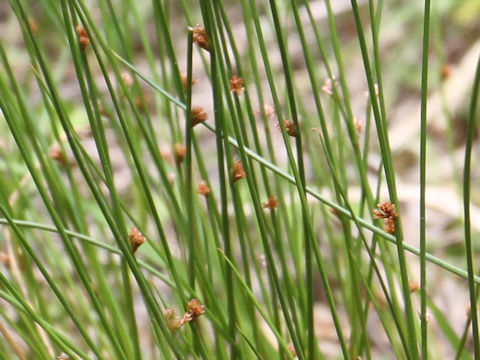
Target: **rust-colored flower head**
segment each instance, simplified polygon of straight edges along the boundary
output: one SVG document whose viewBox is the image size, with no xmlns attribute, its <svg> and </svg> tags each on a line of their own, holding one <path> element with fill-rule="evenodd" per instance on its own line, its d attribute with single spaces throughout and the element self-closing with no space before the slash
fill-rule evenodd
<svg viewBox="0 0 480 360">
<path fill-rule="evenodd" d="M 211 51 L 211 49 L 209 39 L 207 34 L 205 30 L 201 25 L 197 24 L 194 28 L 189 28 L 189 30 L 193 32 L 192 36 L 193 42 L 197 44 L 200 47 L 206 50 L 207 51 Z"/>
<path fill-rule="evenodd" d="M 390 219 L 395 220 L 398 216 L 398 215 L 395 210 L 395 205 L 390 203 L 391 202 L 383 202 L 385 203 L 381 203 L 377 204 L 377 209 L 373 209 L 374 218 L 379 219 Z"/>
<path fill-rule="evenodd" d="M 297 130 L 295 125 L 293 121 L 288 120 L 284 120 L 283 122 L 287 133 L 289 136 L 296 137 L 297 135 Z M 277 124 L 277 128 L 280 128 L 280 124 L 278 122 Z"/>
<path fill-rule="evenodd" d="M 81 25 L 77 25 L 76 30 L 80 47 L 83 51 L 89 45 L 90 41 L 88 34 L 86 31 L 86 29 Z"/>
<path fill-rule="evenodd" d="M 418 282 L 409 282 L 409 291 L 412 293 L 418 290 L 419 290 L 420 286 L 419 286 Z"/>
<path fill-rule="evenodd" d="M 193 106 L 191 110 L 191 126 L 193 127 L 200 123 L 204 122 L 208 119 L 208 115 L 204 108 L 200 106 Z"/>
<path fill-rule="evenodd" d="M 174 336 L 183 325 L 184 324 L 182 320 L 177 315 L 175 310 L 173 309 L 167 308 L 164 313 L 164 316 L 167 328 L 171 331 Z"/>
<path fill-rule="evenodd" d="M 263 208 L 267 208 L 271 210 L 275 209 L 279 204 L 275 197 L 272 194 L 267 201 L 269 202 L 263 203 Z"/>
<path fill-rule="evenodd" d="M 387 233 L 391 234 L 395 234 L 395 222 L 393 219 L 387 218 L 384 222 L 384 229 Z"/>
<path fill-rule="evenodd" d="M 199 184 L 197 188 L 197 193 L 206 197 L 208 197 L 211 191 L 207 184 L 203 179 Z"/>
<path fill-rule="evenodd" d="M 193 322 L 205 312 L 205 306 L 201 304 L 199 300 L 195 299 L 191 299 L 187 304 L 187 311 L 184 317 L 184 320 L 188 318 L 187 322 Z"/>
<path fill-rule="evenodd" d="M 64 165 L 68 163 L 67 162 L 58 144 L 53 144 L 49 150 L 49 157 L 54 160 Z"/>
<path fill-rule="evenodd" d="M 182 73 L 181 76 L 182 85 L 185 90 L 187 89 L 187 82 L 188 78 L 186 73 Z M 198 81 L 198 78 L 192 78 L 191 83 L 192 88 Z"/>
<path fill-rule="evenodd" d="M 177 165 L 181 164 L 183 161 L 186 155 L 187 151 L 187 149 L 185 145 L 180 143 L 175 143 L 174 146 L 175 161 Z"/>
<path fill-rule="evenodd" d="M 235 160 L 232 166 L 232 180 L 235 184 L 235 182 L 246 177 L 246 174 L 243 168 L 243 165 L 241 161 L 239 160 Z"/>
<path fill-rule="evenodd" d="M 135 253 L 139 246 L 140 247 L 146 240 L 146 239 L 140 231 L 135 227 L 134 227 L 130 230 L 129 235 L 129 239 L 133 253 Z"/>
<path fill-rule="evenodd" d="M 244 85 L 244 79 L 234 74 L 230 80 L 230 90 L 233 92 L 237 95 L 241 95 L 244 91 L 245 90 Z"/>
</svg>

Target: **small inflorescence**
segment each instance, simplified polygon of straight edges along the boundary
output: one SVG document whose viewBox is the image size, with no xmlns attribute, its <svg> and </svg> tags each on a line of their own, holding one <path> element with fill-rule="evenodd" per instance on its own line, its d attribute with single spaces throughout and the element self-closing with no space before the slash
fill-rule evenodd
<svg viewBox="0 0 480 360">
<path fill-rule="evenodd" d="M 184 318 L 179 318 L 174 309 L 165 309 L 164 316 L 168 329 L 175 335 L 182 326 L 187 323 L 193 322 L 205 313 L 205 306 L 201 304 L 199 300 L 195 299 L 191 299 L 187 304 L 186 308 L 186 312 L 183 317 Z"/>
<path fill-rule="evenodd" d="M 211 191 L 207 184 L 203 179 L 199 184 L 197 188 L 197 193 L 206 197 L 208 197 Z"/>
<path fill-rule="evenodd" d="M 181 143 L 175 143 L 174 145 L 174 149 L 175 163 L 178 165 L 180 165 L 183 161 L 187 153 L 187 149 L 185 145 Z"/>
<path fill-rule="evenodd" d="M 391 234 L 395 234 L 395 220 L 399 217 L 395 209 L 395 205 L 387 202 L 377 204 L 377 209 L 373 209 L 373 214 L 375 219 L 385 219 L 384 227 L 385 231 Z"/>
<path fill-rule="evenodd" d="M 271 210 L 274 210 L 279 204 L 275 197 L 272 195 L 271 195 L 266 203 L 263 203 L 263 208 L 267 208 Z"/>
<path fill-rule="evenodd" d="M 135 253 L 138 248 L 145 242 L 146 242 L 146 239 L 142 233 L 135 227 L 134 227 L 130 230 L 129 235 L 129 239 L 133 253 Z"/>
<path fill-rule="evenodd" d="M 52 159 L 63 165 L 67 165 L 67 161 L 59 145 L 57 144 L 53 144 L 49 150 L 49 152 L 48 156 Z"/>
<path fill-rule="evenodd" d="M 243 168 L 243 165 L 241 161 L 239 160 L 235 160 L 232 166 L 232 180 L 234 184 L 237 181 L 246 177 L 246 174 Z"/>
<path fill-rule="evenodd" d="M 76 32 L 78 37 L 79 45 L 80 43 L 80 47 L 83 51 L 89 45 L 90 41 L 88 34 L 86 31 L 86 30 L 82 25 L 78 25 L 76 28 Z"/>
<path fill-rule="evenodd" d="M 210 52 L 211 48 L 208 36 L 205 30 L 201 25 L 197 24 L 194 28 L 189 28 L 190 31 L 192 31 L 192 36 L 193 42 L 197 44 L 197 45 L 205 50 Z"/>
<path fill-rule="evenodd" d="M 292 137 L 296 137 L 297 135 L 297 130 L 294 122 L 290 120 L 285 120 L 283 121 L 285 128 L 285 129 L 288 135 Z M 276 124 L 276 125 L 279 129 L 281 128 L 279 123 Z"/>
<path fill-rule="evenodd" d="M 243 78 L 240 77 L 234 74 L 230 80 L 230 90 L 237 95 L 241 95 L 244 91 L 245 90 L 244 86 L 244 82 Z"/>
<path fill-rule="evenodd" d="M 191 115 L 191 126 L 193 127 L 200 123 L 204 122 L 208 119 L 208 115 L 204 108 L 200 106 L 194 106 L 193 108 L 192 106 L 190 117 Z"/>
</svg>

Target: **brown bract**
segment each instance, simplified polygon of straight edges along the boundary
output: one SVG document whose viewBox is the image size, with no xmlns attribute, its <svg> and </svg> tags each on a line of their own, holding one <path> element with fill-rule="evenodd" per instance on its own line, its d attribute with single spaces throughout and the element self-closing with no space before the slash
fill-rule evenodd
<svg viewBox="0 0 480 360">
<path fill-rule="evenodd" d="M 293 121 L 288 120 L 284 120 L 283 122 L 287 133 L 289 136 L 296 137 L 297 135 L 297 130 L 295 125 Z M 278 123 L 277 122 L 277 127 L 280 128 L 280 124 Z"/>
<path fill-rule="evenodd" d="M 271 210 L 275 209 L 279 204 L 275 197 L 272 194 L 267 201 L 269 202 L 263 203 L 263 208 L 267 208 Z"/>
<path fill-rule="evenodd" d="M 89 37 L 85 29 L 82 25 L 78 25 L 76 28 L 76 31 L 78 38 L 79 43 L 82 50 L 86 50 L 84 49 L 89 45 L 90 41 Z"/>
<path fill-rule="evenodd" d="M 395 209 L 395 205 L 387 202 L 377 204 L 377 209 L 373 209 L 373 214 L 375 219 L 385 219 L 384 226 L 384 230 L 391 234 L 395 234 L 395 220 L 399 217 Z"/>
<path fill-rule="evenodd" d="M 52 146 L 49 151 L 49 157 L 54 160 L 64 165 L 67 163 L 67 162 L 60 148 L 57 144 L 56 144 Z"/>
<path fill-rule="evenodd" d="M 398 215 L 395 210 L 395 205 L 390 203 L 391 202 L 383 202 L 385 203 L 381 203 L 377 204 L 377 209 L 373 209 L 374 218 L 379 219 L 388 219 L 395 220 L 398 216 Z"/>
<path fill-rule="evenodd" d="M 245 89 L 244 86 L 244 79 L 234 74 L 230 80 L 230 90 L 236 94 L 237 95 L 238 95 L 242 94 Z"/>
<path fill-rule="evenodd" d="M 203 179 L 199 184 L 197 188 L 197 193 L 206 197 L 210 194 L 211 191 L 207 184 Z"/>
<path fill-rule="evenodd" d="M 206 50 L 207 51 L 211 51 L 211 49 L 209 39 L 207 34 L 205 30 L 201 25 L 197 24 L 194 28 L 189 28 L 189 30 L 193 32 L 192 36 L 193 42 L 197 44 L 200 47 Z"/>
<path fill-rule="evenodd" d="M 140 247 L 146 240 L 146 239 L 140 231 L 135 227 L 134 227 L 130 230 L 129 235 L 129 239 L 133 253 L 135 253 L 139 246 Z"/>
<path fill-rule="evenodd" d="M 240 160 L 235 160 L 232 166 L 232 181 L 235 182 L 246 177 L 246 174 L 243 168 L 243 164 L 242 163 Z"/>
<path fill-rule="evenodd" d="M 191 112 L 191 126 L 193 127 L 200 123 L 204 122 L 208 119 L 208 115 L 204 108 L 200 106 L 193 106 Z"/>
<path fill-rule="evenodd" d="M 174 146 L 175 161 L 177 165 L 181 164 L 183 161 L 186 155 L 187 151 L 187 149 L 185 145 L 180 143 L 175 143 Z"/>
<path fill-rule="evenodd" d="M 187 314 L 184 315 L 188 314 L 190 319 L 189 321 L 194 321 L 199 317 L 205 312 L 205 306 L 201 304 L 199 300 L 195 299 L 191 299 L 187 304 Z"/>
</svg>

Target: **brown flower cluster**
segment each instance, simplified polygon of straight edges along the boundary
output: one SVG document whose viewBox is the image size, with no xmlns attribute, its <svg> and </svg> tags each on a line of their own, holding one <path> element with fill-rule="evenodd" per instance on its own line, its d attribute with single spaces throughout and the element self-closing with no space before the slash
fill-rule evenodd
<svg viewBox="0 0 480 360">
<path fill-rule="evenodd" d="M 211 49 L 209 39 L 207 34 L 205 30 L 201 25 L 197 24 L 194 28 L 189 28 L 189 30 L 193 32 L 192 36 L 193 42 L 197 44 L 200 47 L 206 50 L 207 51 L 211 51 Z"/>
<path fill-rule="evenodd" d="M 387 202 L 377 204 L 377 209 L 373 209 L 373 214 L 375 219 L 385 219 L 384 227 L 385 231 L 391 234 L 395 234 L 395 220 L 399 217 L 395 209 L 395 205 Z"/>
<path fill-rule="evenodd" d="M 175 161 L 177 165 L 181 164 L 183 161 L 186 155 L 187 151 L 187 149 L 185 145 L 180 143 L 175 143 L 174 145 L 174 149 Z"/>
<path fill-rule="evenodd" d="M 190 113 L 191 119 L 191 126 L 193 127 L 200 123 L 204 122 L 208 119 L 208 115 L 204 108 L 200 106 L 194 106 L 191 110 L 191 115 Z"/>
<path fill-rule="evenodd" d="M 130 230 L 129 235 L 129 239 L 133 253 L 135 253 L 139 246 L 140 247 L 146 240 L 146 239 L 140 231 L 135 227 L 134 227 Z"/>
<path fill-rule="evenodd" d="M 78 37 L 79 45 L 80 43 L 80 47 L 83 51 L 89 45 L 90 41 L 89 37 L 85 29 L 82 25 L 78 25 L 76 28 L 76 32 Z"/>
<path fill-rule="evenodd" d="M 59 145 L 57 144 L 53 144 L 49 150 L 49 157 L 54 160 L 63 165 L 67 165 L 67 161 Z"/>
<path fill-rule="evenodd" d="M 172 333 L 172 334 L 176 334 L 181 327 L 185 324 L 190 322 L 194 322 L 197 318 L 204 314 L 205 310 L 205 306 L 201 304 L 199 300 L 195 299 L 191 299 L 187 304 L 187 308 L 183 318 L 179 318 L 176 313 L 174 309 L 165 309 L 164 316 L 167 326 Z"/>
<path fill-rule="evenodd" d="M 284 120 L 283 122 L 287 133 L 289 136 L 296 137 L 297 135 L 297 130 L 295 125 L 293 121 L 288 120 Z M 278 122 L 276 127 L 280 129 L 280 125 Z"/>
<path fill-rule="evenodd" d="M 279 204 L 275 197 L 272 194 L 267 201 L 269 202 L 263 203 L 263 208 L 267 208 L 271 210 L 275 209 Z"/>
<path fill-rule="evenodd" d="M 244 91 L 245 90 L 244 85 L 244 79 L 234 74 L 230 80 L 230 90 L 233 92 L 237 95 L 241 95 Z"/>
<path fill-rule="evenodd" d="M 243 168 L 243 165 L 241 161 L 239 160 L 235 160 L 232 166 L 232 180 L 234 184 L 237 181 L 246 177 L 246 174 Z"/>
<path fill-rule="evenodd" d="M 203 179 L 199 184 L 197 188 L 197 193 L 206 197 L 210 194 L 211 191 L 207 184 Z"/>
</svg>

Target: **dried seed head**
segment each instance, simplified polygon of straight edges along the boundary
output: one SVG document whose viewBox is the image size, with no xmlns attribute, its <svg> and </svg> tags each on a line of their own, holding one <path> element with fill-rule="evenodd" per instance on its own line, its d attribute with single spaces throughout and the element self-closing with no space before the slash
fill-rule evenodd
<svg viewBox="0 0 480 360">
<path fill-rule="evenodd" d="M 64 165 L 67 163 L 67 162 L 58 144 L 53 144 L 55 145 L 52 145 L 49 151 L 49 157 L 54 160 Z"/>
<path fill-rule="evenodd" d="M 208 115 L 204 108 L 200 106 L 193 106 L 191 112 L 191 126 L 193 127 L 200 123 L 204 122 L 208 119 Z"/>
<path fill-rule="evenodd" d="M 385 203 L 381 203 L 377 204 L 377 209 L 373 209 L 373 214 L 375 219 L 389 219 L 393 220 L 397 219 L 398 215 L 395 210 L 395 205 L 390 203 L 391 202 L 383 202 Z"/>
<path fill-rule="evenodd" d="M 66 354 L 62 352 L 62 353 L 55 358 L 58 360 L 69 360 L 72 358 Z"/>
<path fill-rule="evenodd" d="M 210 194 L 211 191 L 207 184 L 203 179 L 199 184 L 197 189 L 197 193 L 206 197 Z"/>
<path fill-rule="evenodd" d="M 187 151 L 187 149 L 185 145 L 180 143 L 175 143 L 174 146 L 175 161 L 177 165 L 181 164 L 183 161 L 186 155 Z"/>
<path fill-rule="evenodd" d="M 90 41 L 88 34 L 86 31 L 86 29 L 81 25 L 77 25 L 76 30 L 80 47 L 83 51 L 89 45 Z"/>
<path fill-rule="evenodd" d="M 267 201 L 269 202 L 263 203 L 263 208 L 267 208 L 271 210 L 275 209 L 279 204 L 275 197 L 272 194 Z"/>
<path fill-rule="evenodd" d="M 243 78 L 236 76 L 238 75 L 233 75 L 231 79 L 230 80 L 230 90 L 236 94 L 237 95 L 241 95 L 244 91 L 245 90 L 244 86 L 244 82 Z"/>
<path fill-rule="evenodd" d="M 133 253 L 135 253 L 139 246 L 140 247 L 146 240 L 146 239 L 140 231 L 135 227 L 134 227 L 130 230 L 129 235 L 129 239 Z"/>
<path fill-rule="evenodd" d="M 121 73 L 122 82 L 123 81 L 126 87 L 131 87 L 132 83 L 133 85 L 133 80 L 129 72 L 125 71 Z"/>
<path fill-rule="evenodd" d="M 409 282 L 409 289 L 410 293 L 412 293 L 418 290 L 419 290 L 420 286 L 419 286 L 418 282 Z"/>
<path fill-rule="evenodd" d="M 240 160 L 235 160 L 232 166 L 232 180 L 234 183 L 239 180 L 246 177 L 246 174 L 243 168 L 243 164 L 242 163 Z"/>
<path fill-rule="evenodd" d="M 184 319 L 189 318 L 188 322 L 193 321 L 194 321 L 199 317 L 205 312 L 205 306 L 200 303 L 198 299 L 191 299 L 187 304 L 187 311 L 184 317 Z"/>
<path fill-rule="evenodd" d="M 183 325 L 184 324 L 182 320 L 177 315 L 175 310 L 169 308 L 165 310 L 164 315 L 165 320 L 167 328 L 171 331 L 174 336 Z"/>
<path fill-rule="evenodd" d="M 293 121 L 288 120 L 284 120 L 283 122 L 287 133 L 289 136 L 296 137 L 297 135 L 297 130 L 295 125 Z M 280 128 L 280 124 L 278 122 L 277 124 L 277 128 Z"/>
<path fill-rule="evenodd" d="M 201 25 L 197 24 L 194 28 L 189 28 L 189 30 L 193 32 L 192 36 L 193 42 L 197 44 L 200 47 L 206 50 L 207 51 L 211 51 L 211 49 L 209 39 L 207 34 L 205 30 Z"/>
<path fill-rule="evenodd" d="M 384 229 L 387 233 L 391 234 L 395 234 L 395 222 L 393 219 L 387 218 L 389 219 L 385 219 L 384 225 Z"/>
<path fill-rule="evenodd" d="M 187 81 L 188 79 L 187 74 L 183 73 L 182 72 L 181 77 L 182 85 L 185 90 L 187 89 Z M 198 81 L 198 78 L 192 78 L 191 83 L 192 88 Z"/>
</svg>

